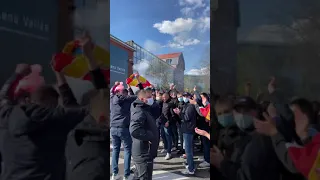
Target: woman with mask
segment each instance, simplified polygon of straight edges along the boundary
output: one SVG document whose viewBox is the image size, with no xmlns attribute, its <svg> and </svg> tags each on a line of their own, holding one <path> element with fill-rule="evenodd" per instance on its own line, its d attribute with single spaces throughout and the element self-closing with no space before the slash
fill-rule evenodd
<svg viewBox="0 0 320 180">
<path fill-rule="evenodd" d="M 181 118 L 178 118 L 177 127 L 180 144 L 180 147 L 178 147 L 179 152 L 178 150 L 177 154 L 181 155 L 179 154 L 183 154 L 185 153 L 183 143 L 183 134 L 181 130 Z M 183 95 L 185 95 L 181 93 L 177 93 L 178 105 L 178 109 L 182 110 L 182 108 L 183 108 L 185 104 Z"/>
<path fill-rule="evenodd" d="M 234 149 L 229 158 L 226 157 L 218 147 L 214 147 L 214 151 L 211 152 L 211 159 L 214 166 L 219 169 L 223 176 L 228 180 L 281 180 L 281 166 L 273 149 L 273 146 L 270 138 L 255 132 L 254 123 L 254 119 L 259 113 L 257 110 L 258 106 L 252 98 L 248 97 L 241 97 L 236 100 L 234 106 L 233 110 L 234 122 L 241 131 L 241 133 L 234 144 Z"/>
<path fill-rule="evenodd" d="M 220 131 L 218 141 L 218 148 L 222 151 L 224 156 L 230 158 L 231 155 L 234 149 L 234 145 L 237 140 L 238 140 L 240 133 L 241 133 L 234 120 L 233 113 L 233 106 L 234 102 L 231 98 L 225 97 L 227 98 L 220 98 L 216 103 L 215 108 L 218 122 L 222 129 Z"/>
<path fill-rule="evenodd" d="M 186 103 L 182 110 L 175 108 L 174 111 L 177 115 L 179 115 L 182 120 L 181 129 L 182 130 L 185 147 L 187 162 L 186 170 L 182 172 L 183 174 L 190 175 L 194 175 L 195 173 L 195 167 L 193 157 L 193 148 L 194 150 L 193 143 L 193 137 L 195 133 L 196 121 L 197 112 L 193 104 L 188 103 L 190 98 L 186 94 L 183 98 L 185 103 Z"/>
</svg>

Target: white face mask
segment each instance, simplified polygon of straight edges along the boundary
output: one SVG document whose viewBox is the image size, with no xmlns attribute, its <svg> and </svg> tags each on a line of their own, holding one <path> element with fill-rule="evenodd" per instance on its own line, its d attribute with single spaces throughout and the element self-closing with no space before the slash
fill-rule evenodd
<svg viewBox="0 0 320 180">
<path fill-rule="evenodd" d="M 156 100 L 159 101 L 162 99 L 160 97 L 156 97 Z"/>
<path fill-rule="evenodd" d="M 146 104 L 150 106 L 153 105 L 154 101 L 154 99 L 152 98 L 148 98 Z"/>
</svg>

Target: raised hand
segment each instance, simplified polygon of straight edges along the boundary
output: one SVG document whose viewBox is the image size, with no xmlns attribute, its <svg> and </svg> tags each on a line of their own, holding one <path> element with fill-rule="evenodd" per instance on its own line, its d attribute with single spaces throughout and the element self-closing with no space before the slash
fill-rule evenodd
<svg viewBox="0 0 320 180">
<path fill-rule="evenodd" d="M 271 94 L 275 91 L 276 87 L 275 83 L 276 81 L 275 77 L 271 77 L 271 78 L 268 84 L 268 90 L 269 94 Z"/>
<path fill-rule="evenodd" d="M 263 118 L 264 116 L 265 120 L 261 120 L 257 119 L 254 120 L 254 125 L 256 129 L 257 132 L 268 136 L 273 136 L 277 134 L 278 133 L 275 122 L 267 113 L 263 113 Z"/>
<path fill-rule="evenodd" d="M 31 67 L 30 65 L 26 64 L 17 64 L 15 71 L 15 73 L 22 76 L 26 76 L 30 74 L 32 72 Z"/>
<path fill-rule="evenodd" d="M 197 86 L 194 86 L 193 90 L 194 92 L 197 91 Z"/>
</svg>

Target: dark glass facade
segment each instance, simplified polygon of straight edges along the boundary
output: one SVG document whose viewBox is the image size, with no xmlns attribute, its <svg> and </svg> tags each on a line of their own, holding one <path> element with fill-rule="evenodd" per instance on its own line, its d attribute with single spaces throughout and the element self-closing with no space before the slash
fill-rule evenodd
<svg viewBox="0 0 320 180">
<path fill-rule="evenodd" d="M 319 18 L 320 2 L 316 0 L 310 0 L 306 1 L 300 0 L 285 0 L 281 1 L 275 0 L 262 0 L 258 1 L 252 0 L 241 0 L 239 5 L 241 26 L 238 30 L 237 36 L 237 46 L 238 50 L 237 57 L 237 83 L 238 91 L 243 91 L 244 84 L 249 81 L 252 82 L 253 93 L 257 93 L 260 89 L 264 90 L 271 76 L 275 76 L 280 87 L 289 97 L 296 96 L 302 96 L 312 98 L 320 98 L 319 93 L 320 87 L 318 78 L 320 75 L 319 68 L 320 41 Z"/>
</svg>

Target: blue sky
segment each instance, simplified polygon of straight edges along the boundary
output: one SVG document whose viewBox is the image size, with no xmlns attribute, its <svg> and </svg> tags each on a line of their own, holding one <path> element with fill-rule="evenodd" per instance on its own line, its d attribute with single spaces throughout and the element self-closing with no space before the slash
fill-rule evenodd
<svg viewBox="0 0 320 180">
<path fill-rule="evenodd" d="M 210 0 L 112 0 L 110 4 L 111 13 L 110 14 L 110 33 L 123 41 L 133 40 L 138 44 L 155 54 L 163 54 L 177 52 L 183 52 L 186 63 L 186 69 L 185 73 L 197 74 L 201 72 L 200 70 L 199 61 L 201 61 L 204 56 L 205 50 L 210 44 L 210 17 L 209 4 Z"/>
</svg>

